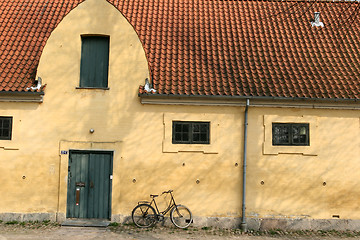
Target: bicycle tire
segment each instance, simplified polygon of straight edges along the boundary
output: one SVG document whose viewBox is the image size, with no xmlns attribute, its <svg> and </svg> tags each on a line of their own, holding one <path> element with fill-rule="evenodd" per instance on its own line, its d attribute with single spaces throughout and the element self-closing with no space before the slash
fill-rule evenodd
<svg viewBox="0 0 360 240">
<path fill-rule="evenodd" d="M 139 204 L 133 209 L 132 214 L 132 218 L 133 222 L 137 227 L 141 228 L 145 228 L 152 227 L 156 222 L 157 216 L 155 210 L 151 205 L 147 204 Z"/>
<path fill-rule="evenodd" d="M 192 214 L 191 212 L 186 206 L 182 205 L 177 205 L 173 207 L 170 213 L 170 217 L 171 221 L 176 227 L 184 229 L 185 228 L 189 227 L 193 221 Z"/>
</svg>

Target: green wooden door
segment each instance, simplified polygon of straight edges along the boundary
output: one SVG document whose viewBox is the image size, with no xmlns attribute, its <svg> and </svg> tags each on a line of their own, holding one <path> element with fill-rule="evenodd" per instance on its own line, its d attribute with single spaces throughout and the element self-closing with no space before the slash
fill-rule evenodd
<svg viewBox="0 0 360 240">
<path fill-rule="evenodd" d="M 111 201 L 112 165 L 112 152 L 82 151 L 70 151 L 69 161 L 68 178 L 67 209 L 67 218 L 95 218 L 110 219 Z"/>
</svg>

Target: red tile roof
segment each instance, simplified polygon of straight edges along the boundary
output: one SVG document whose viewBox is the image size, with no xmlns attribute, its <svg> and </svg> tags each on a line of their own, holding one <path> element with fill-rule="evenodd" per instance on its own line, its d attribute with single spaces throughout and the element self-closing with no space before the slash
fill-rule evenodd
<svg viewBox="0 0 360 240">
<path fill-rule="evenodd" d="M 282 1 L 278 0 L 268 1 L 182 0 L 107 0 L 112 4 L 125 16 L 136 31 L 144 47 L 151 71 L 151 78 L 156 94 L 187 95 L 261 96 L 270 97 L 360 99 L 360 1 Z M 26 1 L 0 0 L 0 8 L 2 12 L 0 16 L 0 53 L 1 91 L 25 91 L 33 83 L 41 52 L 51 32 L 67 13 L 83 0 L 38 0 Z M 311 22 L 314 17 L 314 12 L 320 12 L 324 27 L 312 27 Z M 140 93 L 146 92 L 140 87 Z"/>
<path fill-rule="evenodd" d="M 42 51 L 52 31 L 68 12 L 79 4 L 82 0 L 61 1 L 55 0 L 51 1 L 45 0 L 32 0 L 28 1 L 20 0 L 0 0 L 0 91 L 31 91 L 26 88 L 36 85 L 35 80 L 37 68 Z"/>
</svg>

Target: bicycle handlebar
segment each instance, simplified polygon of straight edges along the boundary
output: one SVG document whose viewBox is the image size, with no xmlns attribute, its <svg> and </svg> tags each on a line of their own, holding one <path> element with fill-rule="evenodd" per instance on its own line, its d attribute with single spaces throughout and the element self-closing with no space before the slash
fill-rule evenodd
<svg viewBox="0 0 360 240">
<path fill-rule="evenodd" d="M 169 193 L 173 192 L 173 190 L 167 190 L 169 191 L 165 191 L 161 194 Z"/>
</svg>

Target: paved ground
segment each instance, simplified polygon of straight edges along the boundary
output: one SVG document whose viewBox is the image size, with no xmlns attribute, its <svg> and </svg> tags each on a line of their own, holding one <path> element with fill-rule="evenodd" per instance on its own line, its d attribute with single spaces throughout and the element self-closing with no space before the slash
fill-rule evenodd
<svg viewBox="0 0 360 240">
<path fill-rule="evenodd" d="M 149 240 L 162 239 L 160 240 L 171 239 L 177 240 L 184 239 L 245 239 L 243 240 L 252 239 L 260 239 L 247 236 L 214 236 L 206 234 L 199 234 L 197 233 L 191 234 L 184 232 L 173 232 L 172 230 L 154 231 L 131 231 L 113 232 L 108 229 L 75 227 L 63 227 L 50 231 L 44 231 L 10 232 L 0 234 L 0 240 L 26 240 L 51 239 L 55 240 L 66 239 L 76 240 L 93 239 L 119 240 L 124 239 L 128 240 L 129 239 Z"/>
<path fill-rule="evenodd" d="M 139 229 L 133 226 L 126 226 L 122 225 L 105 228 L 77 227 L 61 227 L 55 224 L 49 223 L 16 223 L 10 224 L 4 223 L 0 223 L 0 240 L 60 240 L 64 239 L 79 240 L 94 239 L 115 240 L 158 240 L 172 239 L 177 240 L 187 239 L 212 240 L 232 239 L 247 240 L 254 240 L 301 239 L 305 240 L 314 239 L 322 239 L 335 240 L 347 238 L 348 239 L 360 239 L 360 232 L 311 232 L 303 231 L 287 233 L 280 231 L 257 232 L 253 232 L 245 234 L 240 232 L 239 230 L 219 229 L 205 228 L 201 229 L 195 228 L 191 228 L 184 230 L 168 227 L 157 226 L 150 229 Z"/>
</svg>

